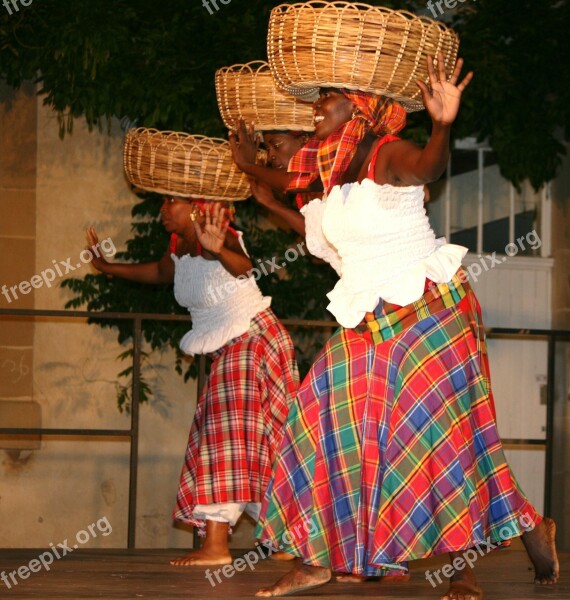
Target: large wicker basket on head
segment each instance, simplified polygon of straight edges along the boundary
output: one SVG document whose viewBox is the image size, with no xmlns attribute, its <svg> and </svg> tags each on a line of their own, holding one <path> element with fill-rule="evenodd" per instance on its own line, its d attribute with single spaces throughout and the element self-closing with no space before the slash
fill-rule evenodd
<svg viewBox="0 0 570 600">
<path fill-rule="evenodd" d="M 439 22 L 426 17 L 419 17 L 407 11 L 399 11 L 360 3 L 342 2 L 317 2 L 278 5 L 271 11 L 268 35 L 268 61 L 277 85 L 288 93 L 303 94 L 305 98 L 316 99 L 319 87 L 339 87 L 389 96 L 402 103 L 408 112 L 424 109 L 416 79 L 429 83 L 426 60 L 428 55 L 434 55 L 436 67 L 438 52 L 443 52 L 446 75 L 450 77 L 456 62 L 460 39 L 453 30 Z"/>
<path fill-rule="evenodd" d="M 138 128 L 129 130 L 126 135 L 123 154 L 124 168 L 128 180 L 137 187 L 147 191 L 184 197 L 192 197 L 213 200 L 227 200 L 236 201 L 248 198 L 251 194 L 247 176 L 236 168 L 229 144 L 226 140 L 170 131 L 159 131 L 155 129 Z"/>
<path fill-rule="evenodd" d="M 215 75 L 215 82 L 218 106 L 225 125 L 230 129 L 234 128 L 242 117 L 248 125 L 253 121 L 256 131 L 287 130 L 312 132 L 314 129 L 312 103 L 303 102 L 301 98 L 286 94 L 277 89 L 268 63 L 263 61 L 253 61 L 246 64 L 239 64 L 219 69 Z"/>
</svg>

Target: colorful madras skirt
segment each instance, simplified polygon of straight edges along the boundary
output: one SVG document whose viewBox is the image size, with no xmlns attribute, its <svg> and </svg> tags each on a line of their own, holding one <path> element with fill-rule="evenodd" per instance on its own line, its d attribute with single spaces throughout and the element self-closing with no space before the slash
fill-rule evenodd
<svg viewBox="0 0 570 600">
<path fill-rule="evenodd" d="M 320 353 L 301 386 L 288 417 L 279 457 L 264 502 L 256 534 L 286 551 L 303 558 L 306 564 L 328 567 L 334 571 L 370 576 L 406 568 L 406 561 L 467 549 L 486 542 L 500 543 L 523 532 L 531 522 L 537 524 L 541 518 L 522 493 L 506 461 L 497 430 L 488 373 L 484 332 L 479 304 L 460 269 L 450 283 L 431 286 L 419 301 L 404 307 L 382 304 L 356 329 L 339 328 Z"/>
<path fill-rule="evenodd" d="M 204 527 L 204 522 L 193 517 L 195 504 L 261 502 L 271 476 L 272 466 L 280 446 L 284 423 L 298 388 L 299 379 L 293 344 L 289 334 L 269 308 L 255 316 L 248 331 L 212 354 L 215 358 L 206 384 L 200 395 L 191 428 L 173 518 L 198 527 Z"/>
</svg>

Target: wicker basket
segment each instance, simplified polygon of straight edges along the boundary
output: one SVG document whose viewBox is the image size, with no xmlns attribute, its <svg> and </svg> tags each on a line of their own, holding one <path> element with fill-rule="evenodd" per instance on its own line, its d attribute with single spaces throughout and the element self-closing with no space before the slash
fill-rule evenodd
<svg viewBox="0 0 570 600">
<path fill-rule="evenodd" d="M 183 133 L 142 128 L 127 131 L 123 152 L 124 168 L 128 180 L 137 187 L 147 191 L 186 197 L 204 198 L 210 200 L 244 200 L 251 195 L 249 183 L 246 175 L 237 169 L 233 160 L 229 144 L 226 140 Z"/>
<path fill-rule="evenodd" d="M 224 123 L 229 129 L 233 129 L 241 117 L 249 124 L 253 122 L 257 131 L 281 130 L 303 131 L 310 132 L 314 131 L 312 103 L 304 102 L 300 98 L 283 93 L 276 88 L 268 63 L 261 61 L 253 61 L 246 64 L 239 64 L 219 69 L 215 75 L 215 82 L 218 106 Z"/>
<path fill-rule="evenodd" d="M 418 79 L 429 83 L 426 62 L 427 55 L 434 55 L 436 66 L 438 51 L 443 53 L 446 73 L 449 78 L 456 62 L 460 39 L 454 31 L 440 22 L 405 11 L 399 11 L 359 3 L 317 2 L 278 5 L 271 11 L 268 35 L 268 57 L 271 70 L 278 86 L 293 95 L 303 94 L 305 98 L 316 99 L 319 87 L 339 87 L 390 96 L 404 105 L 409 112 L 424 109 L 420 91 L 416 83 Z"/>
</svg>

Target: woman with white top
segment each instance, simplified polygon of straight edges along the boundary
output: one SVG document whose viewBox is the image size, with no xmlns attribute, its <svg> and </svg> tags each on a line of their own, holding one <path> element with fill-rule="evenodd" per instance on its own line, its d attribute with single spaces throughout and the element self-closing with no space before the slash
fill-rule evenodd
<svg viewBox="0 0 570 600">
<path fill-rule="evenodd" d="M 142 264 L 107 263 L 102 257 L 93 259 L 94 267 L 107 274 L 145 283 L 174 283 L 174 293 L 178 303 L 191 311 L 192 329 L 181 339 L 180 348 L 189 355 L 208 354 L 213 357 L 209 378 L 199 398 L 191 429 L 173 518 L 198 528 L 205 538 L 202 548 L 173 561 L 174 566 L 221 565 L 232 563 L 227 540 L 232 528 L 244 511 L 257 521 L 263 496 L 282 435 L 282 427 L 298 386 L 298 373 L 291 339 L 270 308 L 271 298 L 263 296 L 252 276 L 252 263 L 245 250 L 240 234 L 229 228 L 229 207 L 225 202 L 166 196 L 160 212 L 165 229 L 171 233 L 170 247 L 161 260 Z M 92 228 L 87 233 L 90 246 L 98 243 L 97 235 Z"/>
<path fill-rule="evenodd" d="M 340 279 L 329 295 L 329 309 L 342 326 L 321 351 L 300 389 L 288 417 L 277 466 L 267 491 L 258 528 L 258 537 L 278 543 L 287 535 L 287 550 L 304 561 L 271 587 L 259 591 L 258 596 L 279 596 L 326 584 L 333 570 L 363 576 L 381 575 L 391 569 L 406 570 L 406 562 L 448 552 L 454 561 L 466 550 L 486 543 L 503 544 L 520 534 L 534 565 L 536 583 L 554 583 L 558 576 L 553 520 L 541 518 L 519 489 L 504 456 L 496 426 L 480 307 L 460 265 L 466 249 L 438 240 L 431 229 L 424 209 L 423 186 L 442 175 L 448 160 L 450 127 L 458 112 L 461 94 L 472 78 L 470 73 L 458 84 L 462 63 L 460 59 L 448 82 L 440 54 L 438 73 L 428 58 L 430 87 L 419 81 L 424 104 L 433 122 L 431 137 L 424 149 L 395 137 L 405 124 L 405 111 L 394 101 L 374 94 L 344 89 L 322 88 L 314 107 L 316 136 L 289 163 L 289 190 L 304 190 L 320 179 L 325 195 L 303 207 L 308 249 L 334 266 Z M 463 559 L 462 568 L 455 568 L 445 600 L 480 600 L 482 594 L 471 569 Z M 264 177 L 258 167 L 238 162 L 239 168 L 252 176 Z"/>
</svg>

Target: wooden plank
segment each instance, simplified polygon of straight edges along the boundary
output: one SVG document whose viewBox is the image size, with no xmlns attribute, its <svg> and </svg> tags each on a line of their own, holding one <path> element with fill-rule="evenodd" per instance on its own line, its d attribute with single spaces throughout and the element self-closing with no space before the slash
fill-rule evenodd
<svg viewBox="0 0 570 600">
<path fill-rule="evenodd" d="M 80 549 L 50 565 L 50 571 L 43 569 L 8 589 L 0 579 L 0 597 L 6 598 L 91 600 L 96 599 L 114 600 L 144 598 L 152 600 L 163 600 L 221 598 L 227 600 L 244 597 L 253 597 L 257 588 L 269 585 L 291 568 L 292 564 L 269 560 L 260 560 L 251 571 L 248 567 L 228 578 L 221 577 L 219 583 L 213 578 L 215 585 L 211 585 L 206 577 L 204 567 L 184 568 L 170 566 L 169 561 L 181 552 L 174 550 L 86 550 Z M 547 597 L 551 600 L 567 600 L 570 596 L 570 553 L 561 555 L 561 579 L 557 585 L 548 588 L 532 585 L 533 575 L 525 552 L 519 549 L 508 549 L 494 552 L 479 559 L 476 564 L 476 574 L 484 590 L 486 600 L 533 600 Z M 433 588 L 425 578 L 425 572 L 440 569 L 445 563 L 444 557 L 412 562 L 412 579 L 406 583 L 381 583 L 374 581 L 361 584 L 342 583 L 334 581 L 322 587 L 294 597 L 348 600 L 357 597 L 380 597 L 403 600 L 422 598 L 434 599 L 442 596 L 447 588 L 445 582 Z M 30 549 L 2 549 L 0 553 L 0 573 L 8 573 L 28 564 L 46 550 Z M 243 556 L 244 551 L 233 551 L 234 559 Z M 513 546 L 521 547 L 516 541 Z"/>
</svg>

